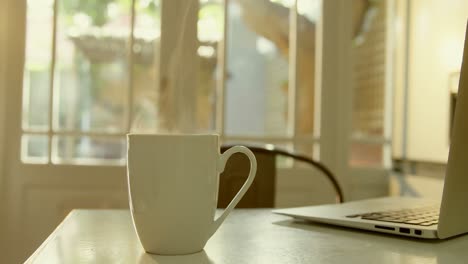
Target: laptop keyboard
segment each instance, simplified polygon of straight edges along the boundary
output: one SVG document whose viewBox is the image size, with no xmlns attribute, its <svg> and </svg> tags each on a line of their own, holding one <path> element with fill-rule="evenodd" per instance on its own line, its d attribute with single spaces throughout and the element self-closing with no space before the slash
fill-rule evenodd
<svg viewBox="0 0 468 264">
<path fill-rule="evenodd" d="M 362 219 L 387 222 L 400 223 L 422 226 L 430 226 L 438 224 L 439 214 L 439 206 L 429 206 L 427 207 L 415 208 L 411 209 L 395 210 L 379 212 L 365 213 L 366 214 L 349 215 L 346 217 L 351 218 L 361 217 Z"/>
</svg>

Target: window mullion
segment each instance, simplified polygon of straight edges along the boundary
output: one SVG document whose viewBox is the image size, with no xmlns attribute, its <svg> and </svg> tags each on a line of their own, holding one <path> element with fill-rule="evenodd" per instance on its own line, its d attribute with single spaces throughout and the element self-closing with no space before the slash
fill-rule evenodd
<svg viewBox="0 0 468 264">
<path fill-rule="evenodd" d="M 395 36 L 393 22 L 395 10 L 394 12 L 395 1 L 391 0 L 386 1 L 386 8 L 387 12 L 386 17 L 386 42 L 385 65 L 385 83 L 384 106 L 384 137 L 388 142 L 383 144 L 383 164 L 385 168 L 390 168 L 392 161 L 392 143 L 391 145 L 393 134 L 392 136 L 393 123 L 392 125 L 394 119 L 393 115 L 394 99 L 394 81 L 394 73 L 393 69 L 394 61 L 394 43 L 395 45 L 394 36 Z"/>
<path fill-rule="evenodd" d="M 289 26 L 289 70 L 288 77 L 289 81 L 288 98 L 288 127 L 287 131 L 289 136 L 296 136 L 297 131 L 296 126 L 298 119 L 298 113 L 297 109 L 298 105 L 298 95 L 297 91 L 298 81 L 298 72 L 297 45 L 298 47 L 297 38 L 297 24 L 298 20 L 297 5 L 297 0 L 295 0 L 293 5 L 290 9 L 289 20 L 290 21 Z"/>
<path fill-rule="evenodd" d="M 51 62 L 49 86 L 49 98 L 48 113 L 49 117 L 48 122 L 48 163 L 51 164 L 52 160 L 52 142 L 53 130 L 54 96 L 54 82 L 56 58 L 57 27 L 58 13 L 59 12 L 58 8 L 58 4 L 59 0 L 54 0 L 53 13 L 52 43 Z"/>
<path fill-rule="evenodd" d="M 98 132 L 72 131 L 54 131 L 53 134 L 55 136 L 74 137 L 106 137 L 110 138 L 119 137 L 124 137 L 126 136 L 126 132 L 119 132 L 115 133 L 105 132 Z M 48 135 L 49 133 L 50 132 L 44 131 L 24 130 L 23 132 L 30 135 Z"/>
<path fill-rule="evenodd" d="M 288 137 L 281 137 L 261 136 L 225 136 L 224 139 L 225 141 L 236 142 L 255 142 L 276 143 L 297 143 L 302 144 L 311 143 L 315 143 L 319 141 L 319 138 L 312 137 L 308 136 Z"/>
<path fill-rule="evenodd" d="M 228 26 L 228 12 L 229 0 L 225 0 L 223 10 L 224 8 L 223 29 L 223 37 L 220 43 L 218 51 L 218 63 L 220 66 L 217 88 L 216 117 L 216 125 L 215 129 L 219 134 L 223 142 L 225 135 L 225 115 L 226 111 L 225 106 L 225 98 L 226 76 L 226 72 L 227 58 L 226 53 L 228 42 L 228 36 L 227 32 Z"/>
<path fill-rule="evenodd" d="M 126 127 L 126 132 L 130 132 L 131 130 L 133 115 L 133 101 L 134 91 L 134 74 L 133 70 L 134 62 L 134 55 L 133 51 L 135 34 L 134 36 L 135 26 L 136 14 L 135 10 L 136 0 L 131 0 L 131 16 L 129 42 L 129 46 L 127 50 L 128 54 L 127 62 L 128 64 L 128 85 L 127 104 Z"/>
</svg>

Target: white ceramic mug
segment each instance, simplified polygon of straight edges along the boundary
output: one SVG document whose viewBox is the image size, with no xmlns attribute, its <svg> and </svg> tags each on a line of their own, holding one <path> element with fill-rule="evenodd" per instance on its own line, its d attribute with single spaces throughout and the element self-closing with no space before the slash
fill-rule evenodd
<svg viewBox="0 0 468 264">
<path fill-rule="evenodd" d="M 128 134 L 127 139 L 127 171 L 129 191 L 129 199 L 133 222 L 139 238 L 146 252 L 163 255 L 177 255 L 194 253 L 202 250 L 208 240 L 215 232 L 243 196 L 250 186 L 254 179 L 257 166 L 255 156 L 248 148 L 241 146 L 234 146 L 221 155 L 218 140 L 218 135 L 156 135 Z M 215 220 L 215 213 L 217 205 L 219 174 L 224 170 L 226 162 L 231 155 L 238 152 L 246 154 L 250 161 L 250 173 L 244 185 L 221 215 Z"/>
</svg>

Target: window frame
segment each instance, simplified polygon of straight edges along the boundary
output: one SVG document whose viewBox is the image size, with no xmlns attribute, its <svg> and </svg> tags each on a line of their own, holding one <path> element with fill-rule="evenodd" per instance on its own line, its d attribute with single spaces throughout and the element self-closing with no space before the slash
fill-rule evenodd
<svg viewBox="0 0 468 264">
<path fill-rule="evenodd" d="M 301 143 L 320 144 L 320 138 L 314 134 L 298 136 L 294 125 L 298 122 L 297 105 L 298 98 L 297 89 L 297 59 L 297 22 L 298 16 L 296 0 L 290 9 L 289 37 L 292 48 L 289 49 L 289 58 L 290 64 L 288 76 L 289 81 L 288 126 L 286 136 L 246 136 L 238 135 L 234 136 L 228 135 L 225 130 L 225 110 L 226 64 L 226 50 L 228 21 L 227 16 L 230 0 L 224 0 L 224 37 L 218 50 L 218 62 L 221 74 L 217 81 L 216 91 L 217 99 L 215 118 L 215 131 L 220 135 L 221 141 L 256 142 L 287 144 L 294 146 Z M 56 47 L 59 0 L 55 0 L 53 5 L 52 52 L 50 71 L 49 99 L 48 114 L 48 131 L 40 131 L 33 129 L 22 128 L 21 134 L 48 136 L 48 152 L 47 163 L 23 163 L 27 165 L 74 166 L 101 165 L 105 166 L 109 165 L 124 166 L 123 162 L 104 162 L 93 164 L 55 163 L 53 157 L 53 136 L 116 137 L 124 138 L 131 129 L 131 125 L 133 98 L 133 73 L 132 68 L 134 55 L 128 50 L 129 79 L 125 119 L 126 117 L 126 132 L 120 133 L 103 133 L 75 131 L 54 131 L 54 81 L 56 54 Z M 161 57 L 159 63 L 163 65 L 174 63 L 168 55 L 173 51 L 173 47 L 177 46 L 179 39 L 176 35 L 180 30 L 173 30 L 185 26 L 185 31 L 189 36 L 189 41 L 183 41 L 180 49 L 196 51 L 196 23 L 198 16 L 198 0 L 184 1 L 163 1 L 161 3 L 161 44 L 160 51 Z M 196 58 L 190 53 L 184 52 L 177 60 L 180 66 L 185 64 L 187 68 L 196 67 Z M 129 42 L 131 47 L 134 41 L 135 9 L 136 0 L 131 0 L 131 20 Z M 187 12 L 187 19 L 194 23 L 181 23 L 178 14 L 180 9 L 193 4 L 191 11 Z M 164 67 L 160 68 L 159 86 L 170 77 Z M 186 79 L 193 79 L 197 76 L 193 74 L 189 76 L 181 76 Z M 184 100 L 184 105 L 190 105 L 190 100 Z M 187 28 L 186 24 L 195 26 L 195 28 Z M 192 99 L 191 95 L 184 98 Z M 314 158 L 319 158 L 318 153 Z M 183 88 L 179 86 L 175 90 Z"/>
<path fill-rule="evenodd" d="M 337 173 L 346 175 L 348 170 L 349 146 L 350 142 L 360 142 L 387 145 L 391 144 L 388 126 L 385 127 L 385 138 L 350 138 L 351 132 L 351 120 L 352 92 L 346 87 L 351 87 L 352 80 L 350 68 L 351 52 L 351 36 L 352 4 L 336 0 L 322 1 L 322 14 L 317 24 L 316 71 L 314 127 L 313 134 L 304 136 L 296 134 L 295 125 L 298 121 L 297 106 L 297 74 L 296 68 L 297 64 L 297 21 L 298 17 L 297 6 L 297 0 L 295 0 L 290 10 L 290 40 L 292 47 L 289 51 L 290 68 L 289 73 L 290 86 L 289 93 L 289 115 L 288 134 L 284 136 L 233 136 L 225 134 L 225 111 L 226 57 L 227 30 L 224 30 L 224 38 L 221 42 L 218 56 L 221 73 L 216 90 L 217 99 L 215 120 L 216 126 L 215 131 L 220 135 L 222 142 L 228 141 L 247 142 L 259 142 L 296 145 L 306 143 L 314 146 L 313 158 L 321 160 Z M 52 116 L 49 117 L 49 132 L 26 131 L 20 130 L 18 134 L 26 133 L 48 135 L 51 139 L 53 135 L 124 137 L 126 133 L 114 133 L 62 132 L 52 131 Z M 18 166 L 31 167 L 56 167 L 60 170 L 71 168 L 87 166 L 87 164 L 58 164 L 52 163 L 52 140 L 49 140 L 49 162 L 45 164 L 28 164 L 19 162 Z M 170 9 L 167 14 L 173 13 L 182 5 L 193 3 L 199 4 L 198 0 L 184 1 L 164 1 L 162 8 Z M 177 39 L 173 37 L 161 41 L 161 54 L 165 53 L 163 48 L 172 46 Z M 131 44 L 133 41 L 133 31 L 135 20 L 135 6 L 136 0 L 132 0 L 132 17 L 131 33 L 129 37 Z M 162 11 L 162 17 L 161 26 L 163 31 L 164 24 L 174 26 L 168 22 L 177 22 L 173 16 L 164 16 Z M 115 164 L 122 168 L 125 164 L 118 163 L 114 164 L 91 165 L 94 167 L 113 168 Z M 57 22 L 57 4 L 59 0 L 55 0 L 54 5 L 54 29 Z M 132 99 L 132 72 L 130 69 L 130 79 L 128 99 Z M 130 123 L 131 111 L 125 114 L 127 121 L 127 131 L 130 131 Z M 184 48 L 193 49 L 196 42 L 184 42 Z M 226 15 L 231 0 L 224 0 L 224 11 Z M 225 29 L 229 26 L 227 16 L 224 15 Z M 180 61 L 191 61 L 185 56 L 180 56 Z M 192 19 L 197 19 L 198 12 L 192 12 Z M 166 63 L 168 58 L 160 58 L 160 63 Z M 389 112 L 390 106 L 387 102 L 385 113 Z M 130 63 L 133 56 L 128 51 Z M 53 85 L 51 85 L 51 96 L 53 96 Z M 54 106 L 50 101 L 49 110 Z"/>
</svg>

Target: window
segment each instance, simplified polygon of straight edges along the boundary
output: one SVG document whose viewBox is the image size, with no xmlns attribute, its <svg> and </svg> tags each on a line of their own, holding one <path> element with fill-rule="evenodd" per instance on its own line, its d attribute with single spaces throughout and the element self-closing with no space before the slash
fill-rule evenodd
<svg viewBox="0 0 468 264">
<path fill-rule="evenodd" d="M 32 1 L 28 1 L 26 59 L 24 74 L 22 158 L 24 163 L 79 164 L 124 164 L 125 148 L 125 133 L 130 132 L 159 132 L 164 131 L 199 132 L 219 132 L 225 142 L 241 142 L 273 143 L 290 149 L 296 148 L 310 156 L 314 142 L 313 128 L 315 25 L 320 6 L 318 1 L 234 1 L 202 0 L 198 3 L 185 5 L 185 9 L 176 15 L 164 17 L 161 11 L 172 12 L 170 3 L 164 8 L 159 0 L 108 0 L 102 1 L 50 0 Z M 197 22 L 196 73 L 188 74 L 195 77 L 196 83 L 185 84 L 185 90 L 179 95 L 163 76 L 166 61 L 160 54 L 165 45 L 186 40 L 190 35 L 190 27 L 183 28 L 178 36 L 168 36 L 165 41 L 163 31 L 177 30 L 177 26 L 163 23 L 161 19 L 187 25 L 194 12 L 197 8 Z"/>
<path fill-rule="evenodd" d="M 23 163 L 60 164 L 101 164 L 118 165 L 125 164 L 125 134 L 129 132 L 153 133 L 158 132 L 219 133 L 225 143 L 247 142 L 272 144 L 318 158 L 320 141 L 317 132 L 320 115 L 316 110 L 319 105 L 320 91 L 315 89 L 316 41 L 316 29 L 321 11 L 321 0 L 206 0 L 192 1 L 124 0 L 87 1 L 69 0 L 28 0 L 26 59 L 24 72 L 22 158 Z M 382 143 L 388 141 L 383 134 L 384 107 L 383 103 L 385 74 L 381 71 L 374 72 L 378 85 L 366 90 L 367 83 L 360 75 L 376 53 L 380 67 L 385 67 L 385 50 L 372 50 L 368 47 L 385 47 L 385 21 L 385 1 L 380 1 L 378 6 L 372 5 L 363 13 L 366 18 L 375 16 L 375 10 L 379 11 L 371 30 L 360 35 L 367 39 L 363 45 L 355 47 L 355 52 L 364 59 L 356 65 L 356 77 L 353 140 L 350 156 L 352 165 L 378 165 L 382 163 Z M 364 102 L 376 102 L 368 108 Z"/>
</svg>

